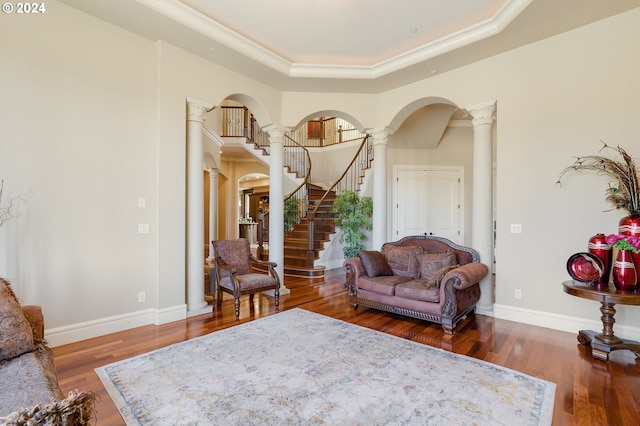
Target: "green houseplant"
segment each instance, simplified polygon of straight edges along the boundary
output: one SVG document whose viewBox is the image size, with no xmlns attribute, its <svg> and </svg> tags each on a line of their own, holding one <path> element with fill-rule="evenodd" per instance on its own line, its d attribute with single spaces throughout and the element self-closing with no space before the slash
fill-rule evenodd
<svg viewBox="0 0 640 426">
<path fill-rule="evenodd" d="M 293 230 L 295 224 L 298 223 L 299 215 L 298 199 L 295 197 L 290 197 L 285 200 L 284 205 L 284 230 L 285 232 Z"/>
<path fill-rule="evenodd" d="M 335 225 L 341 229 L 340 243 L 344 244 L 343 251 L 345 258 L 349 258 L 357 256 L 357 251 L 363 248 L 363 242 L 365 238 L 364 230 L 372 230 L 372 225 L 371 218 L 373 211 L 373 203 L 371 197 L 361 197 L 355 191 L 345 190 L 334 200 L 333 206 L 333 210 L 336 214 L 335 221 Z"/>
</svg>

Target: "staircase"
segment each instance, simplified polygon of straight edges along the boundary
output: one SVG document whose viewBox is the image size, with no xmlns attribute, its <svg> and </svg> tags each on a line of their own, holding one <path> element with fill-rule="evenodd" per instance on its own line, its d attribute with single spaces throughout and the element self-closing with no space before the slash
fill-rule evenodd
<svg viewBox="0 0 640 426">
<path fill-rule="evenodd" d="M 294 225 L 294 229 L 285 233 L 284 246 L 284 271 L 285 275 L 309 278 L 324 277 L 324 267 L 312 266 L 307 266 L 320 258 L 320 251 L 325 248 L 325 243 L 329 241 L 331 234 L 335 233 L 334 215 L 332 210 L 335 191 L 324 197 L 326 190 L 314 184 L 307 184 L 307 192 L 310 206 L 314 207 L 320 203 L 317 210 L 313 227 L 313 238 L 309 238 L 310 227 L 308 217 L 303 217 L 299 223 Z M 308 247 L 311 241 L 314 247 Z"/>
<path fill-rule="evenodd" d="M 306 146 L 315 146 L 307 138 L 307 126 L 302 126 L 295 131 L 285 135 L 283 148 L 284 160 L 284 167 L 294 180 L 302 180 L 297 189 L 285 197 L 285 204 L 293 197 L 297 202 L 296 223 L 291 231 L 285 231 L 284 246 L 284 275 L 306 278 L 323 278 L 325 266 L 316 266 L 316 261 L 320 259 L 321 253 L 336 231 L 334 222 L 333 203 L 337 195 L 346 189 L 359 191 L 366 171 L 370 168 L 373 157 L 373 148 L 372 141 L 367 134 L 362 134 L 344 120 L 334 122 L 335 132 L 324 133 L 325 124 L 338 119 L 333 118 L 320 123 L 321 133 L 326 135 L 337 134 L 336 140 L 323 139 L 324 143 L 320 146 L 362 140 L 359 149 L 343 173 L 328 190 L 308 182 L 311 175 L 311 159 Z M 253 152 L 259 153 L 258 157 L 270 155 L 269 135 L 260 128 L 252 115 L 246 107 L 224 107 L 224 136 L 237 137 L 244 137 Z M 258 258 L 268 261 L 268 253 L 259 236 Z M 350 135 L 356 133 L 354 138 L 345 140 L 345 135 Z"/>
</svg>

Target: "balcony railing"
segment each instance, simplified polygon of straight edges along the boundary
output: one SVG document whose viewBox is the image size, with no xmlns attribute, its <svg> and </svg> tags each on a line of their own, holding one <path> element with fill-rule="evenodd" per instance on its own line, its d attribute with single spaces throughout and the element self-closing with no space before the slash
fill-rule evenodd
<svg viewBox="0 0 640 426">
<path fill-rule="evenodd" d="M 361 138 L 365 136 L 346 120 L 336 117 L 326 117 L 315 120 L 311 120 L 287 135 L 303 147 L 321 147 L 333 145 Z M 261 131 L 254 117 L 246 107 L 238 106 L 222 106 L 223 120 L 222 136 L 237 137 L 245 137 L 261 146 L 268 146 L 268 135 Z"/>
</svg>

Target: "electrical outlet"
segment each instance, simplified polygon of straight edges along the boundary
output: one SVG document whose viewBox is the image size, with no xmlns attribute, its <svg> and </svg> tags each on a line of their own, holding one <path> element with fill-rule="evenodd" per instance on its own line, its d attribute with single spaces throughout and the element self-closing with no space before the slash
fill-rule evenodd
<svg viewBox="0 0 640 426">
<path fill-rule="evenodd" d="M 520 289 L 516 289 L 514 295 L 515 299 L 522 299 L 522 291 Z"/>
<path fill-rule="evenodd" d="M 138 293 L 138 302 L 143 303 L 141 302 L 145 302 L 146 298 L 146 295 L 144 291 Z"/>
</svg>

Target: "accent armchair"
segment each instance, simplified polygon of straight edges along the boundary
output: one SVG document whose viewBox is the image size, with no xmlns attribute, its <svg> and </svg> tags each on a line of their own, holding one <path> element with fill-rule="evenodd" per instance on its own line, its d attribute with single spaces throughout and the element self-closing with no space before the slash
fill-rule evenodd
<svg viewBox="0 0 640 426">
<path fill-rule="evenodd" d="M 277 263 L 259 260 L 251 253 L 249 241 L 243 238 L 237 239 L 212 241 L 214 253 L 214 266 L 215 270 L 213 274 L 216 296 L 216 307 L 220 309 L 222 302 L 222 291 L 233 295 L 235 304 L 235 317 L 239 320 L 240 297 L 249 293 L 252 302 L 255 293 L 274 289 L 275 306 L 279 306 L 279 296 L 280 280 L 275 268 Z M 254 267 L 265 268 L 267 273 L 260 272 Z"/>
</svg>

